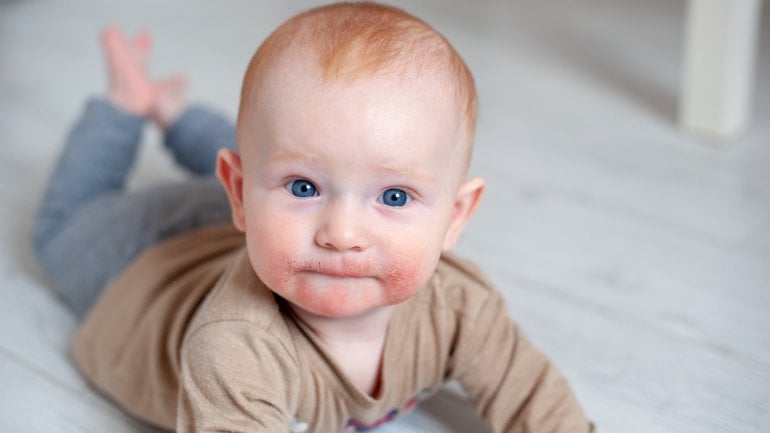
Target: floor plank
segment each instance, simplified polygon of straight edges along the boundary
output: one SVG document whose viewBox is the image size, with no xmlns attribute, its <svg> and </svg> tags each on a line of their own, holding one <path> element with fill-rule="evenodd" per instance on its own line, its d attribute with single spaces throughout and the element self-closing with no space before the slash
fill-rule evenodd
<svg viewBox="0 0 770 433">
<path fill-rule="evenodd" d="M 0 385 L 3 389 L 3 402 L 0 406 L 0 424 L 4 432 L 99 432 L 103 431 L 133 433 L 154 433 L 159 431 L 130 418 L 98 395 L 91 392 L 73 388 L 51 379 L 47 372 L 43 372 L 36 367 L 31 367 L 0 347 Z"/>
<path fill-rule="evenodd" d="M 507 205 L 500 204 L 495 215 L 482 216 L 463 242 L 462 251 L 478 259 L 499 282 L 508 282 L 515 274 L 555 289 L 553 294 L 606 314 L 612 314 L 624 320 L 635 320 L 647 327 L 667 333 L 673 338 L 689 340 L 743 360 L 748 364 L 758 364 L 770 369 L 770 315 L 770 291 L 766 290 L 770 281 L 770 271 L 764 258 L 715 247 L 709 244 L 675 236 L 654 226 L 643 226 L 609 215 L 598 214 L 567 202 L 544 198 L 537 203 L 519 203 L 509 200 Z M 511 232 L 512 243 L 502 242 L 494 234 L 505 230 Z"/>
<path fill-rule="evenodd" d="M 767 408 L 770 404 L 770 370 L 760 365 L 748 365 L 741 360 L 685 339 L 676 338 L 640 323 L 575 303 L 550 288 L 525 279 L 518 279 L 515 292 L 509 294 L 509 304 L 513 315 L 533 341 L 560 365 L 575 389 L 588 414 L 603 431 L 646 432 L 761 432 L 767 421 Z"/>
</svg>

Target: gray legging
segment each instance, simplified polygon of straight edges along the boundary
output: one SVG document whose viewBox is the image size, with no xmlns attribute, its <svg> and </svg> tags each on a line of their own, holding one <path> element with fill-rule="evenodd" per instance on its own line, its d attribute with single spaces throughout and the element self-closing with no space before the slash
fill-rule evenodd
<svg viewBox="0 0 770 433">
<path fill-rule="evenodd" d="M 192 173 L 191 179 L 182 183 L 162 185 L 141 191 L 125 191 L 125 182 L 134 162 L 145 119 L 121 111 L 104 100 L 95 99 L 88 102 L 82 116 L 72 129 L 53 173 L 34 228 L 34 248 L 45 273 L 58 293 L 80 318 L 84 317 L 107 284 L 114 278 L 143 250 L 165 239 L 205 225 L 230 221 L 230 209 L 224 192 L 213 174 L 217 151 L 223 147 L 234 147 L 234 127 L 222 117 L 200 108 L 189 108 L 166 133 L 165 143 L 177 162 Z"/>
</svg>

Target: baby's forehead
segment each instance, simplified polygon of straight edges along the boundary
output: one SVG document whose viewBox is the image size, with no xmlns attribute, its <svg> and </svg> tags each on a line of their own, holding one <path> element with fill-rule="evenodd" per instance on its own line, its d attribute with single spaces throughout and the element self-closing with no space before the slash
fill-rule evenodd
<svg viewBox="0 0 770 433">
<path fill-rule="evenodd" d="M 354 104 L 341 109 L 338 104 L 323 102 L 294 111 L 282 108 L 262 112 L 269 117 L 258 119 L 263 128 L 252 128 L 252 135 L 243 139 L 251 147 L 249 161 L 259 161 L 260 166 L 283 167 L 304 173 L 308 170 L 323 173 L 334 167 L 343 169 L 339 173 L 362 171 L 371 179 L 410 179 L 436 183 L 463 177 L 467 166 L 466 157 L 467 149 L 464 137 L 453 125 L 429 119 L 433 112 L 424 110 L 422 115 L 416 112 L 404 110 L 403 117 L 398 117 L 400 113 L 384 113 L 388 118 L 381 122 L 373 121 Z M 381 107 L 361 107 L 361 109 L 375 111 Z"/>
<path fill-rule="evenodd" d="M 399 152 L 414 154 L 411 165 L 428 165 L 437 158 L 447 157 L 464 161 L 463 168 L 467 167 L 471 144 L 466 130 L 464 106 L 452 95 L 451 86 L 441 74 L 413 76 L 406 74 L 380 73 L 359 77 L 354 80 L 323 77 L 313 64 L 288 57 L 286 62 L 279 63 L 267 76 L 258 100 L 251 101 L 253 116 L 244 115 L 244 125 L 256 121 L 252 126 L 238 129 L 252 130 L 265 128 L 276 133 L 271 139 L 292 137 L 292 142 L 275 141 L 286 155 L 303 153 L 296 148 L 306 140 L 310 142 L 324 136 L 333 136 L 338 130 L 351 128 L 355 124 L 368 122 L 380 115 L 400 118 L 390 123 L 372 123 L 372 128 L 380 128 L 379 134 L 394 137 L 392 142 L 409 144 L 399 148 Z M 330 130 L 306 129 L 307 117 L 324 119 Z M 418 126 L 409 129 L 404 126 L 414 119 L 422 119 Z M 240 136 L 239 141 L 251 141 L 247 136 Z M 297 137 L 302 131 L 311 136 Z M 331 159 L 335 155 L 328 155 L 325 159 Z M 435 139 L 438 133 L 442 139 Z"/>
</svg>

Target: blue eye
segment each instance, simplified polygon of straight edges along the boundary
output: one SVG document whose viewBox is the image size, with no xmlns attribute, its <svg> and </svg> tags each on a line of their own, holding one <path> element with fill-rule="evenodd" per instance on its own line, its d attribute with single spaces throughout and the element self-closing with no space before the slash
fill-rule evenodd
<svg viewBox="0 0 770 433">
<path fill-rule="evenodd" d="M 408 202 L 410 198 L 408 194 L 404 191 L 400 189 L 395 188 L 391 188 L 386 190 L 383 194 L 381 200 L 385 205 L 395 207 L 399 207 L 404 206 Z"/>
<path fill-rule="evenodd" d="M 316 186 L 309 181 L 303 179 L 299 179 L 291 182 L 286 186 L 294 196 L 302 198 L 313 197 L 318 195 Z"/>
</svg>

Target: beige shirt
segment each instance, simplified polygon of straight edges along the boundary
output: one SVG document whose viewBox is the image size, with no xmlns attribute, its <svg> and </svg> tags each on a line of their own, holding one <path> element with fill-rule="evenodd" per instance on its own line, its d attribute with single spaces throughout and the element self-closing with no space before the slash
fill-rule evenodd
<svg viewBox="0 0 770 433">
<path fill-rule="evenodd" d="M 459 380 L 476 408 L 494 432 L 584 432 L 593 431 L 563 377 L 541 353 L 535 349 L 512 322 L 502 299 L 476 268 L 452 256 L 444 256 L 426 287 L 394 310 L 384 347 L 379 398 L 374 398 L 354 386 L 311 331 L 254 274 L 245 252 L 243 235 L 229 225 L 202 229 L 165 242 L 145 252 L 111 284 L 91 311 L 73 344 L 76 363 L 92 384 L 138 418 L 177 431 L 287 432 L 291 430 L 323 433 L 363 431 L 401 416 L 451 378 Z"/>
</svg>

